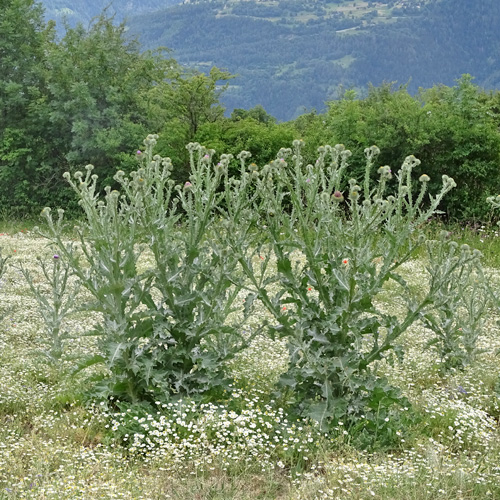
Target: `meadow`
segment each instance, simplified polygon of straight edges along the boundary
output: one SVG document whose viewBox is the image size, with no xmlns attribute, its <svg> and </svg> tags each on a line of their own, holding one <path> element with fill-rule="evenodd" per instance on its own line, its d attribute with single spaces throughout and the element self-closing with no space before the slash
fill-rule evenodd
<svg viewBox="0 0 500 500">
<path fill-rule="evenodd" d="M 325 499 L 471 499 L 500 498 L 500 382 L 497 290 L 500 283 L 496 227 L 449 227 L 427 222 L 434 210 L 420 208 L 428 180 L 422 174 L 418 196 L 411 197 L 410 175 L 417 162 L 411 157 L 396 175 L 396 195 L 381 198 L 392 173 L 384 166 L 372 190 L 368 174 L 361 186 L 351 181 L 348 193 L 336 189 L 348 157 L 342 148 L 321 150 L 316 166 L 302 166 L 298 142 L 292 151 L 280 150 L 276 161 L 260 171 L 241 154 L 242 180 L 219 189 L 229 157 L 212 166 L 210 151 L 191 145 L 192 175 L 183 186 L 169 185 L 169 161 L 149 155 L 134 176 L 116 173 L 124 197 L 109 191 L 102 197 L 95 192 L 91 171 L 68 178 L 81 198 L 86 218 L 63 229 L 64 215 L 46 212 L 43 230 L 11 224 L 0 237 L 4 268 L 1 280 L 0 383 L 0 498 L 5 499 Z M 226 220 L 210 222 L 217 193 L 224 193 Z M 170 191 L 182 208 L 182 226 L 171 206 Z M 378 151 L 367 148 L 367 173 Z M 141 156 L 151 153 L 155 140 L 151 136 Z M 443 196 L 453 185 L 444 178 Z M 348 216 L 339 214 L 343 202 Z"/>
</svg>

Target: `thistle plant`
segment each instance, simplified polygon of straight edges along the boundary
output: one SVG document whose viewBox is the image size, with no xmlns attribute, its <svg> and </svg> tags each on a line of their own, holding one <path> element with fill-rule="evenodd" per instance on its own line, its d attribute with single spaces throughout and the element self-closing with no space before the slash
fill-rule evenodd
<svg viewBox="0 0 500 500">
<path fill-rule="evenodd" d="M 435 303 L 435 286 L 422 297 L 416 297 L 398 271 L 399 267 L 413 257 L 424 241 L 423 235 L 418 235 L 418 227 L 435 212 L 440 201 L 455 184 L 451 178 L 444 176 L 442 189 L 436 196 L 428 196 L 427 205 L 423 205 L 427 190 L 428 176 L 421 176 L 419 192 L 414 197 L 412 172 L 420 163 L 414 156 L 408 157 L 396 175 L 397 192 L 387 196 L 387 182 L 393 176 L 389 166 L 379 167 L 379 182 L 372 187 L 370 173 L 379 152 L 377 147 L 366 148 L 366 170 L 362 186 L 351 178 L 345 191 L 344 177 L 350 152 L 341 145 L 321 147 L 315 165 L 304 165 L 301 153 L 302 141 L 295 141 L 293 149 L 281 149 L 276 160 L 262 169 L 255 182 L 255 196 L 247 195 L 248 211 L 261 214 L 261 219 L 241 217 L 228 233 L 227 242 L 237 256 L 250 284 L 249 288 L 273 316 L 275 322 L 269 333 L 287 339 L 290 357 L 289 370 L 280 378 L 279 395 L 290 403 L 300 415 L 311 417 L 324 425 L 335 425 L 343 419 L 355 424 L 363 414 L 368 427 L 380 428 L 379 421 L 385 421 L 392 403 L 403 401 L 395 390 L 373 373 L 372 364 L 396 348 L 396 340 Z M 391 280 L 401 288 L 405 311 L 402 317 L 384 311 L 377 303 L 377 296 Z M 252 235 L 259 230 L 265 229 L 264 243 L 256 250 L 263 256 L 261 261 L 256 260 Z M 249 190 L 249 175 L 238 187 Z M 443 283 L 449 278 L 451 271 L 445 270 L 442 277 Z"/>
<path fill-rule="evenodd" d="M 4 258 L 1 254 L 1 248 L 0 250 L 0 278 L 2 277 L 5 272 L 7 268 L 7 264 L 6 266 L 7 261 L 9 258 L 9 256 L 5 257 Z"/>
<path fill-rule="evenodd" d="M 46 288 L 48 285 L 48 291 L 36 284 L 34 279 L 28 269 L 22 266 L 19 268 L 26 280 L 38 304 L 38 308 L 45 327 L 45 333 L 39 341 L 47 347 L 40 351 L 51 363 L 60 362 L 65 350 L 65 343 L 71 338 L 71 334 L 65 326 L 65 321 L 69 315 L 77 310 L 77 301 L 80 285 L 78 281 L 70 285 L 71 271 L 69 265 L 61 259 L 58 254 L 54 254 L 50 263 L 41 257 L 37 258 L 38 263 L 44 277 Z"/>
<path fill-rule="evenodd" d="M 63 238 L 64 226 L 64 211 L 59 209 L 57 218 L 53 218 L 49 208 L 44 209 L 42 214 L 47 220 L 49 231 L 44 235 L 54 243 L 59 255 L 69 264 L 72 270 L 92 297 L 92 301 L 86 304 L 86 309 L 102 313 L 102 319 L 89 334 L 98 336 L 100 353 L 80 361 L 79 370 L 98 363 L 103 363 L 109 371 L 110 377 L 105 376 L 99 387 L 101 396 L 105 397 L 110 394 L 117 394 L 136 400 L 141 389 L 134 379 L 134 372 L 138 371 L 135 363 L 134 336 L 131 331 L 134 324 L 134 314 L 140 305 L 142 296 L 148 289 L 149 283 L 143 275 L 137 273 L 136 266 L 143 249 L 136 246 L 135 236 L 137 224 L 137 215 L 131 210 L 125 210 L 120 203 L 118 192 L 107 188 L 102 200 L 97 189 L 97 176 L 92 174 L 93 166 L 87 164 L 85 176 L 82 172 L 76 172 L 72 179 L 68 172 L 64 176 L 79 197 L 79 203 L 85 214 L 85 222 L 75 228 L 79 242 L 67 241 Z"/>
<path fill-rule="evenodd" d="M 1 248 L 0 250 L 0 279 L 2 278 L 7 268 L 7 262 L 9 258 L 9 256 L 3 257 L 1 253 Z M 2 309 L 0 312 L 0 319 L 4 319 L 7 314 L 7 311 L 3 309 L 3 305 L 2 304 Z"/>
<path fill-rule="evenodd" d="M 72 179 L 68 173 L 65 177 L 78 196 L 85 215 L 85 221 L 77 230 L 79 245 L 62 240 L 63 211 L 55 221 L 47 208 L 44 212 L 49 226 L 49 237 L 94 299 L 89 308 L 102 314 L 103 321 L 95 326 L 100 353 L 79 364 L 84 368 L 96 363 L 104 364 L 108 371 L 96 388 L 101 397 L 116 396 L 134 403 L 145 400 L 168 399 L 178 396 L 199 396 L 218 391 L 227 385 L 228 379 L 223 364 L 248 343 L 239 333 L 238 325 L 227 325 L 224 320 L 233 312 L 232 305 L 239 291 L 233 278 L 235 265 L 230 254 L 212 241 L 210 234 L 214 227 L 219 184 L 224 171 L 212 167 L 210 153 L 194 144 L 188 146 L 191 159 L 191 178 L 182 186 L 175 186 L 170 177 L 172 166 L 170 160 L 153 154 L 157 136 L 150 135 L 145 141 L 146 151 L 142 153 L 139 168 L 128 177 L 120 170 L 114 175 L 121 192 L 106 188 L 103 198 L 97 189 L 97 176 L 92 175 L 92 166 L 87 166 L 85 175 L 78 171 Z"/>
<path fill-rule="evenodd" d="M 497 288 L 496 284 L 492 282 L 489 276 L 486 276 L 483 270 L 480 268 L 480 276 L 486 292 L 490 302 L 497 311 L 500 311 L 500 295 Z M 496 210 L 500 208 L 500 195 L 495 196 L 491 196 L 486 199 L 486 202 L 491 205 L 492 209 Z M 500 349 L 497 350 L 497 355 L 500 354 Z M 500 227 L 500 220 L 498 224 Z"/>
<path fill-rule="evenodd" d="M 462 369 L 471 363 L 478 352 L 477 345 L 477 340 L 481 332 L 485 310 L 488 303 L 485 296 L 484 282 L 481 280 L 480 251 L 471 249 L 468 245 L 459 246 L 455 241 L 445 242 L 446 234 L 444 234 L 441 241 L 430 241 L 426 242 L 428 254 L 427 269 L 434 298 L 434 306 L 432 310 L 422 316 L 422 321 L 426 327 L 434 331 L 435 337 L 428 342 L 427 347 L 435 347 L 440 357 L 442 371 L 446 372 L 452 369 Z"/>
</svg>

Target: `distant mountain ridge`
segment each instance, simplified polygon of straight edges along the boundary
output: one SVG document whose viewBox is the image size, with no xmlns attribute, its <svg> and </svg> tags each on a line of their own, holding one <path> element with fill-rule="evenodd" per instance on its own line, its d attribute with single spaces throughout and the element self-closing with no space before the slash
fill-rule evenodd
<svg viewBox="0 0 500 500">
<path fill-rule="evenodd" d="M 145 48 L 164 46 L 173 49 L 173 57 L 183 64 L 205 70 L 215 65 L 237 74 L 224 98 L 227 109 L 252 107 L 259 104 L 280 120 L 288 120 L 310 109 L 323 110 L 325 101 L 335 98 L 346 88 L 355 88 L 360 94 L 369 84 L 380 85 L 384 80 L 407 84 L 411 92 L 440 83 L 451 85 L 465 72 L 476 76 L 476 83 L 491 88 L 500 88 L 500 7 L 499 0 L 482 0 L 478 3 L 467 0 L 383 0 L 379 1 L 311 0 L 206 0 L 170 5 L 158 0 L 124 2 L 119 17 L 127 17 L 130 32 L 137 35 Z M 104 3 L 94 0 L 90 2 L 71 2 L 75 11 L 81 6 L 86 15 L 95 14 Z M 50 13 L 48 6 L 56 0 L 43 0 L 49 19 Z M 163 9 L 151 11 L 160 4 Z M 111 7 L 117 9 L 116 0 Z"/>
<path fill-rule="evenodd" d="M 136 15 L 159 10 L 164 8 L 181 2 L 183 0 L 75 0 L 71 1 L 63 0 L 42 0 L 41 2 L 45 9 L 45 16 L 47 20 L 51 19 L 56 21 L 59 33 L 63 28 L 64 21 L 71 26 L 81 23 L 85 26 L 94 18 L 100 14 L 106 9 L 110 15 L 115 15 L 116 19 L 121 21 L 127 18 L 132 18 Z"/>
</svg>

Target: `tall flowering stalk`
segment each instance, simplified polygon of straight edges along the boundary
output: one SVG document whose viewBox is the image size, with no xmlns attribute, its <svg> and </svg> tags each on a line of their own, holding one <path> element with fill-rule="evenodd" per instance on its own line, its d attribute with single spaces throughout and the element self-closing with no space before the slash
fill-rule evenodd
<svg viewBox="0 0 500 500">
<path fill-rule="evenodd" d="M 488 302 L 485 292 L 484 282 L 481 278 L 482 270 L 480 263 L 481 253 L 477 250 L 473 250 L 467 245 L 458 246 L 454 241 L 446 241 L 447 234 L 442 234 L 442 241 L 430 241 L 426 242 L 428 257 L 427 270 L 429 274 L 430 286 L 435 295 L 435 301 L 438 305 L 424 315 L 422 319 L 425 326 L 434 332 L 434 337 L 428 342 L 427 347 L 432 347 L 436 349 L 440 357 L 442 371 L 446 372 L 452 369 L 461 369 L 470 364 L 478 352 L 477 341 L 482 329 L 484 315 Z"/>
<path fill-rule="evenodd" d="M 20 269 L 38 303 L 38 308 L 45 326 L 45 331 L 40 341 L 46 348 L 40 352 L 52 363 L 60 362 L 65 351 L 67 341 L 72 338 L 71 332 L 67 329 L 65 322 L 70 314 L 79 310 L 77 297 L 80 287 L 79 281 L 69 284 L 72 275 L 69 264 L 61 260 L 59 254 L 54 254 L 50 263 L 40 257 L 37 259 L 45 281 L 45 286 L 49 287 L 49 293 L 40 286 L 36 284 L 31 274 L 27 268 L 21 266 Z"/>
</svg>

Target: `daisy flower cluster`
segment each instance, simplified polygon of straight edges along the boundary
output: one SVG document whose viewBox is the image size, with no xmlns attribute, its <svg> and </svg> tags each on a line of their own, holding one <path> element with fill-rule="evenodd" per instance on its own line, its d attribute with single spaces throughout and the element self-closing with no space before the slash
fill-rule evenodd
<svg viewBox="0 0 500 500">
<path fill-rule="evenodd" d="M 174 403 L 157 403 L 157 412 L 137 414 L 137 409 L 130 408 L 121 413 L 111 414 L 111 430 L 128 449 L 132 456 L 141 456 L 145 463 L 154 463 L 163 470 L 172 472 L 187 471 L 192 473 L 213 470 L 215 462 L 224 469 L 238 467 L 257 468 L 263 472 L 277 468 L 286 469 L 309 466 L 318 449 L 328 436 L 320 432 L 316 424 L 303 420 L 290 421 L 283 409 L 277 406 L 274 399 L 265 404 L 266 394 L 260 391 L 261 395 L 249 396 L 240 389 L 234 388 L 226 402 L 219 404 L 200 404 L 193 401 L 178 401 Z"/>
</svg>

